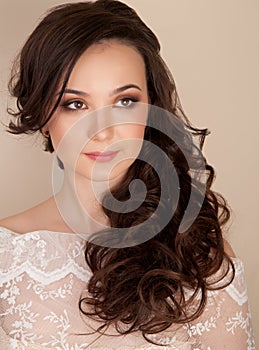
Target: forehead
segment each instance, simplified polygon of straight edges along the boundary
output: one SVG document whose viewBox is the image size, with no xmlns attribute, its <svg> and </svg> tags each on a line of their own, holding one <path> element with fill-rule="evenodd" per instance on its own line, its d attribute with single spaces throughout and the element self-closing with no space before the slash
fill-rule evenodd
<svg viewBox="0 0 259 350">
<path fill-rule="evenodd" d="M 116 40 L 111 40 L 94 44 L 87 49 L 81 56 L 75 65 L 70 77 L 70 83 L 84 80 L 90 82 L 90 81 L 105 80 L 113 81 L 131 77 L 140 81 L 145 79 L 145 63 L 143 58 L 136 48 L 128 44 L 120 42 Z"/>
</svg>

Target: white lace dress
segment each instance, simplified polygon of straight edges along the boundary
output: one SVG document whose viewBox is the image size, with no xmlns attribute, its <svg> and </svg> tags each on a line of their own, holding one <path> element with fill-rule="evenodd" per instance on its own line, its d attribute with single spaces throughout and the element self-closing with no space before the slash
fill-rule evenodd
<svg viewBox="0 0 259 350">
<path fill-rule="evenodd" d="M 233 282 L 227 288 L 209 293 L 207 306 L 202 316 L 191 324 L 170 328 L 165 332 L 149 337 L 163 346 L 153 345 L 146 341 L 139 332 L 124 336 L 109 336 L 116 334 L 115 330 L 109 329 L 105 334 L 98 337 L 93 331 L 99 324 L 81 315 L 78 306 L 78 301 L 82 291 L 86 291 L 90 273 L 84 258 L 84 242 L 83 238 L 75 234 L 41 231 L 18 234 L 4 228 L 0 228 L 0 350 L 6 350 L 17 349 L 22 350 L 27 349 L 81 350 L 85 349 L 104 350 L 154 350 L 178 349 L 183 350 L 217 350 L 234 350 L 255 349 L 248 306 L 246 288 L 242 261 L 237 258 L 233 259 L 236 269 L 236 276 Z"/>
</svg>

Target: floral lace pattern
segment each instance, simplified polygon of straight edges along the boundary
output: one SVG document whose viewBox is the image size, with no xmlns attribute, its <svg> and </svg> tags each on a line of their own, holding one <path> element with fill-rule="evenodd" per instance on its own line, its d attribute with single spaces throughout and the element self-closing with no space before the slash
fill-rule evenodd
<svg viewBox="0 0 259 350">
<path fill-rule="evenodd" d="M 246 286 L 244 276 L 244 268 L 240 259 L 234 258 L 236 273 L 234 281 L 227 287 L 221 290 L 209 292 L 207 304 L 203 314 L 191 324 L 171 328 L 159 334 L 148 336 L 159 345 L 150 344 L 138 333 L 131 334 L 124 336 L 110 336 L 118 334 L 113 329 L 109 329 L 104 335 L 100 336 L 92 331 L 101 324 L 82 317 L 78 307 L 78 302 L 82 293 L 87 293 L 87 283 L 91 275 L 84 256 L 84 239 L 76 234 L 72 234 L 44 231 L 32 232 L 20 235 L 4 228 L 0 228 L 0 350 L 32 350 L 48 349 L 63 350 L 104 349 L 129 350 L 135 349 L 142 350 L 168 349 L 189 350 L 220 350 L 224 348 L 231 350 L 255 350 L 250 314 L 248 306 Z"/>
</svg>

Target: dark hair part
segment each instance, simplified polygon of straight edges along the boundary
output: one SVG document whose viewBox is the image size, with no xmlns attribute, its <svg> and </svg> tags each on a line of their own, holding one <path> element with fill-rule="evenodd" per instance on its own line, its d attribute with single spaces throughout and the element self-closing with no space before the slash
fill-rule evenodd
<svg viewBox="0 0 259 350">
<path fill-rule="evenodd" d="M 215 177 L 213 167 L 208 164 L 203 156 L 207 171 L 206 193 L 198 216 L 189 229 L 179 234 L 179 227 L 187 206 L 193 184 L 190 174 L 190 170 L 179 147 L 170 138 L 147 126 L 144 138 L 160 147 L 175 165 L 181 190 L 177 206 L 168 225 L 160 230 L 155 236 L 144 243 L 125 248 L 107 248 L 88 242 L 85 251 L 86 260 L 93 273 L 88 285 L 89 296 L 80 299 L 79 306 L 82 313 L 102 320 L 103 324 L 98 330 L 113 323 L 119 333 L 124 334 L 139 330 L 148 341 L 147 334 L 161 332 L 173 324 L 180 324 L 194 320 L 202 313 L 206 304 L 208 290 L 214 287 L 209 278 L 217 272 L 225 261 L 227 267 L 221 279 L 232 269 L 231 276 L 224 286 L 231 282 L 234 276 L 234 267 L 231 260 L 224 251 L 222 229 L 229 219 L 230 211 L 224 198 L 210 189 Z M 145 62 L 150 104 L 160 107 L 176 116 L 199 139 L 201 151 L 208 130 L 194 128 L 183 112 L 172 76 L 160 55 L 160 46 L 156 37 L 138 16 L 134 10 L 119 1 L 111 0 L 100 0 L 93 2 L 83 2 L 60 5 L 51 10 L 32 33 L 22 50 L 20 55 L 18 72 L 14 73 L 9 85 L 12 93 L 17 99 L 18 112 L 8 111 L 16 120 L 9 123 L 9 131 L 15 134 L 26 133 L 33 133 L 44 127 L 59 104 L 70 75 L 75 64 L 84 51 L 93 44 L 114 38 L 134 47 L 139 51 Z M 136 211 L 125 214 L 106 209 L 105 203 L 110 202 L 111 198 L 107 195 L 104 199 L 103 208 L 110 220 L 111 227 L 135 227 L 138 223 L 143 222 L 153 214 L 160 200 L 160 189 L 159 180 L 155 172 L 149 164 L 137 159 L 130 167 L 122 182 L 112 189 L 112 195 L 122 202 L 129 198 L 129 186 L 133 179 L 142 179 L 147 186 L 147 194 L 145 200 Z M 199 291 L 202 295 L 196 309 L 192 313 L 186 312 Z M 193 289 L 193 297 L 187 300 L 184 292 L 185 287 Z M 53 152 L 53 147 L 49 137 L 46 144 L 46 150 Z M 61 83 L 61 93 L 57 99 L 53 99 Z M 193 156 L 193 167 L 199 168 L 198 160 Z M 192 142 L 189 152 L 194 153 L 195 146 Z M 172 198 L 174 192 L 168 188 Z M 154 225 L 159 225 L 159 217 Z M 137 235 L 142 232 L 133 232 Z M 172 121 L 171 128 L 175 126 Z"/>
</svg>

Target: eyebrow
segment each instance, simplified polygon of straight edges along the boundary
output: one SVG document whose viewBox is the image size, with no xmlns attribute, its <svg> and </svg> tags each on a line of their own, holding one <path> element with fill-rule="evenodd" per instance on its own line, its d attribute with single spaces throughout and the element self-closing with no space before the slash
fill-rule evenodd
<svg viewBox="0 0 259 350">
<path fill-rule="evenodd" d="M 117 88 L 111 92 L 110 96 L 112 96 L 122 92 L 131 88 L 135 88 L 141 91 L 143 90 L 137 85 L 133 84 L 127 84 L 127 85 Z M 73 89 L 66 89 L 65 88 L 64 93 L 76 94 L 80 96 L 88 97 L 91 95 L 85 92 Z M 59 94 L 61 94 L 60 92 Z"/>
</svg>

